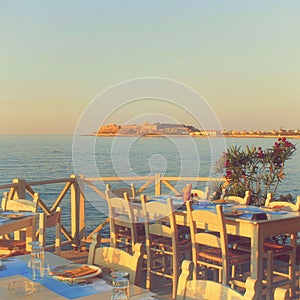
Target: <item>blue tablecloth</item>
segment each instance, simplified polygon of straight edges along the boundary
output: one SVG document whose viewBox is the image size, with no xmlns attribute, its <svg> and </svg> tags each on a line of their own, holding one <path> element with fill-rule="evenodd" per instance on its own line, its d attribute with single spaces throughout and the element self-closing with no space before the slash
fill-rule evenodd
<svg viewBox="0 0 300 300">
<path fill-rule="evenodd" d="M 222 204 L 224 213 L 225 212 L 230 212 L 233 210 L 237 210 L 243 214 L 236 216 L 236 218 L 251 220 L 254 214 L 279 215 L 286 214 L 289 212 L 283 211 L 267 210 L 261 207 L 251 206 L 245 206 L 228 203 L 224 204 Z M 215 208 L 218 203 L 213 203 L 209 201 L 198 201 L 197 203 L 192 206 L 195 210 L 199 209 L 204 210 L 208 210 L 215 211 Z"/>
<path fill-rule="evenodd" d="M 36 213 L 30 212 L 22 212 L 6 211 L 1 211 L 0 220 L 0 224 L 4 224 L 12 221 L 15 219 L 6 218 L 4 217 L 5 215 L 14 214 L 21 214 L 25 216 L 23 217 L 31 216 L 35 214 Z"/>
<path fill-rule="evenodd" d="M 100 279 L 95 280 L 93 283 L 85 285 L 77 284 L 73 285 L 69 285 L 65 282 L 58 280 L 46 275 L 44 278 L 38 280 L 38 282 L 50 290 L 68 299 L 73 299 L 81 297 L 99 293 L 102 291 L 108 291 L 112 289 L 104 280 Z M 0 278 L 6 277 L 14 275 L 21 275 L 28 278 L 32 280 L 31 271 L 27 264 L 16 257 L 11 258 L 3 259 L 3 266 L 0 270 Z"/>
</svg>

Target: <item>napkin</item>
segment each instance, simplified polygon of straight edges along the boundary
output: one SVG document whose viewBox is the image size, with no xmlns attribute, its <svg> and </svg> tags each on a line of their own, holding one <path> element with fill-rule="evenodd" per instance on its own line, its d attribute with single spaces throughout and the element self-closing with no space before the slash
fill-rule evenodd
<svg viewBox="0 0 300 300">
<path fill-rule="evenodd" d="M 64 277 L 69 278 L 74 278 L 78 277 L 83 276 L 97 272 L 97 269 L 92 268 L 86 265 L 84 265 L 77 268 L 71 269 L 67 269 L 59 271 L 52 270 L 51 273 L 51 275 Z"/>
<path fill-rule="evenodd" d="M 191 194 L 192 184 L 188 184 L 182 189 L 184 202 L 185 202 L 190 199 Z"/>
</svg>

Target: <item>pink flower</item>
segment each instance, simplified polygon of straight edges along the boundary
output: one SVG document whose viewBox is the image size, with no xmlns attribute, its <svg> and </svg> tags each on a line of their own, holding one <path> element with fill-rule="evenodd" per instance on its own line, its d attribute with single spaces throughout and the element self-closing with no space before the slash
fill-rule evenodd
<svg viewBox="0 0 300 300">
<path fill-rule="evenodd" d="M 225 161 L 225 167 L 228 167 L 230 162 L 228 159 Z"/>
<path fill-rule="evenodd" d="M 259 158 L 263 158 L 264 156 L 262 152 L 259 152 L 258 155 Z"/>
</svg>

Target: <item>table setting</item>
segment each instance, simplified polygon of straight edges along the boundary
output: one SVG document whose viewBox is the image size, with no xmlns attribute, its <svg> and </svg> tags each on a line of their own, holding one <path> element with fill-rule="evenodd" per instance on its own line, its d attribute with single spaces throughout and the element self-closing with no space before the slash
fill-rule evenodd
<svg viewBox="0 0 300 300">
<path fill-rule="evenodd" d="M 30 255 L 23 255 L 27 257 L 13 257 L 1 260 L 0 275 L 0 282 L 4 279 L 11 278 L 10 282 L 22 280 L 24 285 L 28 281 L 33 283 L 34 288 L 27 292 L 31 294 L 38 291 L 37 287 L 41 288 L 42 287 L 53 292 L 58 296 L 68 299 L 74 299 L 104 292 L 112 292 L 112 286 L 98 276 L 103 272 L 100 267 L 83 264 L 75 264 L 65 259 L 65 264 L 60 264 L 57 266 L 51 266 L 45 258 L 45 266 L 40 266 L 45 269 L 37 275 L 32 270 L 30 266 Z M 23 277 L 21 278 L 15 278 L 16 275 Z M 19 288 L 20 294 L 23 290 Z M 19 282 L 15 284 L 22 284 Z"/>
<path fill-rule="evenodd" d="M 208 200 L 198 198 L 194 196 L 191 200 L 193 201 L 193 207 L 195 210 L 200 209 L 211 210 L 215 210 L 216 205 L 222 205 L 225 217 L 228 218 L 239 218 L 247 220 L 267 220 L 269 215 L 282 215 L 290 213 L 280 207 L 261 207 L 250 205 L 245 205 L 237 204 L 236 202 L 224 199 Z M 165 202 L 168 198 L 172 198 L 174 206 L 177 211 L 186 211 L 186 207 L 182 196 L 160 195 L 162 196 L 151 196 L 148 201 L 158 201 Z"/>
<path fill-rule="evenodd" d="M 0 294 L 5 295 L 2 299 L 18 299 L 23 295 L 30 295 L 30 299 L 40 299 L 43 297 L 47 299 L 113 299 L 130 299 L 134 299 L 138 300 L 155 299 L 154 294 L 140 287 L 130 284 L 124 272 L 116 272 L 110 269 L 87 264 L 78 264 L 64 258 L 55 255 L 49 252 L 44 252 L 44 263 L 40 264 L 43 270 L 34 275 L 30 262 L 32 258 L 31 254 L 27 255 L 11 257 L 0 260 Z M 125 296 L 120 298 L 120 291 L 124 291 Z"/>
</svg>

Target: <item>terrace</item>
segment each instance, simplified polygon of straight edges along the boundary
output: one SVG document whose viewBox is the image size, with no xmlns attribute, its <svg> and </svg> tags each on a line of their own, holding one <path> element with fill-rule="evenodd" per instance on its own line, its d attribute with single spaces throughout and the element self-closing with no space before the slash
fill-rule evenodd
<svg viewBox="0 0 300 300">
<path fill-rule="evenodd" d="M 80 175 L 72 175 L 68 178 L 28 182 L 23 179 L 13 179 L 12 183 L 0 186 L 0 190 L 6 195 L 8 199 L 32 199 L 37 192 L 39 194 L 38 211 L 49 215 L 59 207 L 63 207 L 62 212 L 62 224 L 61 229 L 62 241 L 61 245 L 62 249 L 61 256 L 78 263 L 85 263 L 87 260 L 88 250 L 92 241 L 92 236 L 97 233 L 101 233 L 102 237 L 101 241 L 104 245 L 110 243 L 109 234 L 109 218 L 107 214 L 94 209 L 106 206 L 105 187 L 107 183 L 114 186 L 120 186 L 120 179 L 117 177 L 85 178 Z M 134 182 L 135 186 L 139 187 L 136 192 L 138 194 L 154 195 L 158 196 L 162 194 L 175 195 L 181 195 L 181 190 L 175 186 L 183 186 L 187 183 L 191 183 L 195 186 L 199 185 L 210 185 L 214 182 L 223 182 L 223 178 L 168 177 L 163 177 L 158 174 L 154 176 L 147 176 L 122 178 L 124 182 Z M 158 286 L 162 288 L 159 292 L 161 298 L 169 299 L 170 295 L 170 290 L 160 280 Z M 232 233 L 237 234 L 237 227 L 231 222 L 231 229 Z M 184 224 L 184 218 L 179 213 L 178 222 Z M 47 241 L 50 251 L 54 250 L 55 246 Z M 98 222 L 93 221 L 94 214 L 99 214 L 96 219 Z M 256 274 L 257 270 L 252 270 L 252 275 Z M 89 199 L 93 199 L 92 206 Z"/>
</svg>

